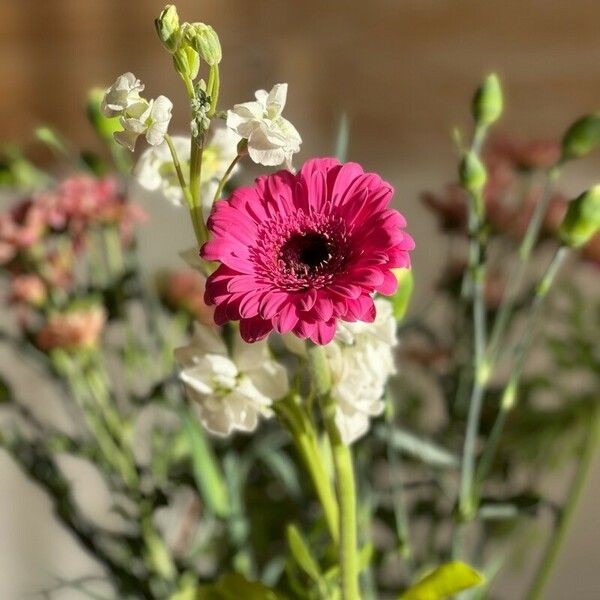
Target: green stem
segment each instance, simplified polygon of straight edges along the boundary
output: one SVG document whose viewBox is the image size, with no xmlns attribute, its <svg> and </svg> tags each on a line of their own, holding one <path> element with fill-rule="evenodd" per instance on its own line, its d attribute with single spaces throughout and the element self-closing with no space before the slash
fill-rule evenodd
<svg viewBox="0 0 600 600">
<path fill-rule="evenodd" d="M 540 598 L 554 566 L 575 515 L 592 466 L 600 436 L 600 410 L 596 409 L 587 432 L 575 475 L 572 482 L 567 500 L 562 510 L 555 530 L 544 552 L 543 557 L 532 583 L 526 596 L 527 600 L 536 600 Z"/>
<path fill-rule="evenodd" d="M 185 179 L 177 153 L 170 135 L 166 134 L 165 139 L 171 154 L 172 159 L 178 178 L 179 183 L 186 200 L 190 206 L 192 201 L 190 191 Z"/>
<path fill-rule="evenodd" d="M 469 406 L 462 461 L 459 497 L 459 512 L 461 517 L 466 520 L 470 520 L 474 512 L 472 493 L 476 455 L 476 445 L 483 401 L 489 370 L 486 366 L 485 356 L 486 336 L 486 314 L 484 292 L 486 269 L 484 260 L 485 240 L 482 230 L 485 216 L 485 210 L 483 199 L 480 192 L 476 197 L 472 197 L 469 206 L 469 232 L 471 237 L 468 269 L 466 274 L 471 280 L 473 306 L 472 310 L 474 345 L 473 384 Z"/>
<path fill-rule="evenodd" d="M 502 432 L 506 421 L 507 413 L 513 409 L 516 401 L 516 396 L 526 358 L 533 341 L 539 316 L 545 300 L 555 280 L 560 267 L 568 255 L 569 247 L 561 246 L 557 250 L 541 280 L 537 286 L 524 331 L 515 348 L 513 364 L 510 377 L 502 395 L 500 408 L 487 443 L 483 450 L 477 474 L 477 484 L 479 488 L 487 476 L 494 462 Z"/>
<path fill-rule="evenodd" d="M 317 435 L 314 426 L 310 417 L 297 398 L 288 397 L 273 405 L 285 426 L 291 434 L 297 449 L 312 480 L 318 497 L 324 511 L 325 519 L 333 541 L 337 547 L 339 540 L 339 519 L 337 502 L 319 450 Z"/>
<path fill-rule="evenodd" d="M 509 278 L 507 288 L 503 296 L 499 310 L 493 326 L 487 353 L 488 358 L 491 364 L 497 362 L 499 345 L 513 313 L 518 293 L 524 280 L 530 256 L 538 238 L 543 218 L 547 211 L 551 197 L 551 189 L 559 174 L 561 168 L 557 165 L 548 170 L 546 181 L 541 199 L 536 206 L 518 251 L 518 263 L 514 274 Z"/>
<path fill-rule="evenodd" d="M 219 200 L 221 196 L 224 187 L 227 182 L 232 171 L 236 165 L 243 156 L 238 153 L 227 168 L 223 176 L 220 180 L 216 191 L 213 200 L 213 204 Z"/>
<path fill-rule="evenodd" d="M 199 245 L 208 239 L 208 234 L 202 210 L 201 195 L 201 178 L 203 150 L 203 140 L 192 137 L 191 144 L 190 177 L 190 186 L 191 198 L 190 211 Z"/>
<path fill-rule="evenodd" d="M 219 65 L 214 65 L 210 67 L 208 86 L 207 87 L 208 93 L 210 97 L 211 102 L 211 106 L 207 116 L 209 117 L 213 117 L 217 109 L 217 105 L 219 96 L 220 84 L 220 80 Z"/>
<path fill-rule="evenodd" d="M 328 363 L 322 346 L 310 345 L 308 349 L 310 371 L 315 391 L 320 403 L 323 419 L 331 447 L 336 480 L 336 487 L 339 509 L 339 525 L 340 535 L 339 558 L 341 577 L 341 586 L 342 600 L 360 600 L 357 542 L 357 518 L 356 511 L 357 507 L 355 483 L 351 450 L 343 443 L 335 421 L 336 404 L 330 393 L 331 383 L 331 376 Z"/>
</svg>

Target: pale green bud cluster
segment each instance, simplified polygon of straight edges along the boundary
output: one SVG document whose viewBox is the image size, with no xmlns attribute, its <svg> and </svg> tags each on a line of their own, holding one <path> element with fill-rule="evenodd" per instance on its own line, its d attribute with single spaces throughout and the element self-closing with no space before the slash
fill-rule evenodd
<svg viewBox="0 0 600 600">
<path fill-rule="evenodd" d="M 183 35 L 186 41 L 210 67 L 219 64 L 222 58 L 222 51 L 218 35 L 212 27 L 203 23 L 185 23 L 182 27 Z"/>
<path fill-rule="evenodd" d="M 218 35 L 212 27 L 203 23 L 196 23 L 180 22 L 176 7 L 172 5 L 167 5 L 155 21 L 156 31 L 164 47 L 172 54 L 175 67 L 180 76 L 186 80 L 194 80 L 198 74 L 201 58 L 210 68 L 218 65 L 222 58 L 222 51 Z"/>
<path fill-rule="evenodd" d="M 198 74 L 200 65 L 200 60 L 196 51 L 189 46 L 181 45 L 179 49 L 173 54 L 173 61 L 175 68 L 181 77 L 187 78 L 191 80 L 195 79 Z"/>
<path fill-rule="evenodd" d="M 499 119 L 503 110 L 503 96 L 500 82 L 496 74 L 489 74 L 477 90 L 472 101 L 472 114 L 476 123 L 485 127 L 489 126 Z"/>
<path fill-rule="evenodd" d="M 561 162 L 582 157 L 590 153 L 600 142 L 600 114 L 590 114 L 579 119 L 569 127 L 563 138 L 561 145 L 562 149 Z"/>
<path fill-rule="evenodd" d="M 581 194 L 570 203 L 566 215 L 560 227 L 560 234 L 561 238 L 566 245 L 573 247 L 580 247 L 587 243 L 594 235 L 600 231 L 600 184 Z"/>
</svg>

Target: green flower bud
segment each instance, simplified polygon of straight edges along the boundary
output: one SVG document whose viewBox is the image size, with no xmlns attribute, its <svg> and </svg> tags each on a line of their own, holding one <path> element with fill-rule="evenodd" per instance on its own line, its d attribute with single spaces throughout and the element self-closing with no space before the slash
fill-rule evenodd
<svg viewBox="0 0 600 600">
<path fill-rule="evenodd" d="M 562 140 L 562 150 L 561 161 L 566 161 L 584 156 L 591 152 L 600 142 L 600 114 L 590 114 L 579 119 L 569 127 Z"/>
<path fill-rule="evenodd" d="M 173 60 L 175 68 L 182 78 L 191 80 L 195 79 L 198 74 L 200 63 L 198 53 L 191 47 L 183 44 L 173 55 Z"/>
<path fill-rule="evenodd" d="M 186 41 L 197 51 L 200 56 L 210 67 L 220 63 L 222 56 L 222 52 L 220 42 L 217 34 L 212 27 L 203 23 L 194 23 L 192 24 L 185 24 L 184 33 Z"/>
<path fill-rule="evenodd" d="M 464 156 L 461 162 L 459 171 L 460 183 L 463 188 L 474 195 L 478 195 L 482 192 L 487 180 L 487 175 L 485 167 L 475 152 L 469 151 Z"/>
<path fill-rule="evenodd" d="M 173 5 L 166 5 L 163 10 L 155 21 L 156 30 L 162 43 L 169 52 L 175 52 L 179 46 L 181 38 L 179 19 L 176 7 Z"/>
<path fill-rule="evenodd" d="M 559 230 L 561 238 L 566 245 L 573 247 L 580 247 L 587 243 L 594 235 L 600 231 L 600 185 L 596 185 L 570 202 L 567 212 Z"/>
<path fill-rule="evenodd" d="M 486 78 L 477 90 L 472 101 L 472 112 L 475 122 L 484 126 L 488 126 L 495 122 L 501 116 L 503 109 L 503 96 L 500 82 L 496 74 L 491 73 Z"/>
</svg>

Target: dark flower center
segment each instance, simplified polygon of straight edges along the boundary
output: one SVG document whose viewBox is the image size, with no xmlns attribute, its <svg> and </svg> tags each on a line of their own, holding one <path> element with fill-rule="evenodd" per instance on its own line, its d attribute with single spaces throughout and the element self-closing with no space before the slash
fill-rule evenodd
<svg viewBox="0 0 600 600">
<path fill-rule="evenodd" d="M 280 257 L 282 261 L 296 271 L 311 271 L 327 263 L 331 256 L 331 243 L 327 235 L 315 232 L 309 233 L 297 233 L 291 236 L 283 245 L 280 252 Z"/>
</svg>

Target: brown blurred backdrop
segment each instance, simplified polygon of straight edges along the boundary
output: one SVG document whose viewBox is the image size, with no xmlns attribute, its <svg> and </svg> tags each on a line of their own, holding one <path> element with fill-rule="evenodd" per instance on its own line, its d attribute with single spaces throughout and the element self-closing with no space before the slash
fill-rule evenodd
<svg viewBox="0 0 600 600">
<path fill-rule="evenodd" d="M 600 108 L 600 3 L 596 0 L 370 0 L 323 1 L 309 0 L 180 0 L 177 4 L 183 19 L 209 21 L 220 34 L 224 51 L 222 107 L 250 99 L 254 90 L 284 80 L 291 85 L 286 113 L 304 136 L 302 156 L 330 153 L 337 119 L 342 109 L 349 115 L 351 127 L 350 157 L 383 174 L 398 188 L 398 204 L 406 214 L 418 243 L 414 264 L 423 297 L 444 251 L 433 222 L 418 205 L 418 191 L 437 187 L 453 176 L 455 158 L 449 133 L 453 125 L 468 127 L 468 101 L 481 76 L 492 69 L 500 73 L 508 99 L 503 129 L 516 134 L 557 137 L 576 116 Z M 52 124 L 79 145 L 96 145 L 81 108 L 88 87 L 111 84 L 117 74 L 131 70 L 144 81 L 149 95 L 166 94 L 175 102 L 174 130 L 187 125 L 184 91 L 154 33 L 153 19 L 165 3 L 161 0 L 0 0 L 0 143 L 31 141 L 31 129 L 42 122 Z M 17 584 L 30 580 L 32 590 L 52 573 L 86 572 L 89 561 L 78 558 L 77 549 L 53 526 L 47 505 L 0 454 L 0 599 L 13 600 Z M 579 518 L 565 547 L 548 592 L 548 600 L 594 600 L 600 597 L 598 579 L 600 528 L 595 497 L 600 485 L 599 469 L 589 485 Z M 187 224 L 179 214 L 157 205 L 150 208 L 164 226 L 150 225 L 144 234 L 144 247 L 151 264 L 171 262 L 182 241 L 165 222 L 188 235 Z M 600 160 L 597 156 L 567 173 L 568 184 L 577 190 L 600 178 Z M 517 598 L 522 574 L 505 584 L 502 598 Z"/>
</svg>

